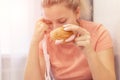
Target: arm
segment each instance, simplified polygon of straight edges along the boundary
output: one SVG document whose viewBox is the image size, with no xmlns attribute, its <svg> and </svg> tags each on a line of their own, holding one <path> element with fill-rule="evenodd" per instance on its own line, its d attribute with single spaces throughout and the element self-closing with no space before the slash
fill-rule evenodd
<svg viewBox="0 0 120 80">
<path fill-rule="evenodd" d="M 114 49 L 110 48 L 108 49 L 107 49 L 103 51 L 97 53 L 93 51 L 90 51 L 89 54 L 85 55 L 87 56 L 88 63 L 93 77 L 93 80 L 116 80 L 114 66 L 114 59 L 113 50 Z"/>
<path fill-rule="evenodd" d="M 44 35 L 46 30 L 47 30 L 47 25 L 42 22 L 42 20 L 39 20 L 36 25 L 35 28 L 35 29 L 31 43 L 29 52 L 26 64 L 26 66 L 24 74 L 24 80 L 44 80 L 45 66 L 45 65 L 43 54 L 41 49 L 40 51 L 39 44 L 42 39 Z"/>
<path fill-rule="evenodd" d="M 29 54 L 27 60 L 26 68 L 25 71 L 24 80 L 44 80 L 44 70 L 46 69 L 41 69 L 40 63 L 41 64 L 39 61 L 39 57 L 37 57 L 41 55 L 38 55 L 43 53 L 39 53 L 39 47 L 38 43 L 32 42 L 30 48 Z M 43 56 L 41 56 L 40 61 L 42 62 L 43 61 L 44 62 Z"/>
<path fill-rule="evenodd" d="M 88 62 L 89 66 L 90 69 L 92 74 L 93 80 L 116 80 L 114 65 L 114 59 L 113 50 L 114 49 L 110 48 L 103 49 L 98 52 L 95 51 L 92 47 L 91 41 L 91 37 L 89 32 L 83 28 L 76 25 L 68 24 L 70 25 L 65 26 L 64 30 L 68 31 L 72 31 L 78 35 L 75 39 L 75 43 L 78 47 L 82 47 L 83 51 L 84 51 L 84 55 L 85 55 Z M 102 48 L 103 44 L 104 46 L 107 39 L 104 40 L 104 39 L 107 35 L 107 34 L 108 33 L 104 33 L 106 36 L 103 35 L 103 36 L 100 40 L 104 42 L 104 45 L 102 42 L 102 45 L 100 44 L 97 45 L 101 45 Z M 68 41 L 67 39 L 66 41 Z"/>
</svg>

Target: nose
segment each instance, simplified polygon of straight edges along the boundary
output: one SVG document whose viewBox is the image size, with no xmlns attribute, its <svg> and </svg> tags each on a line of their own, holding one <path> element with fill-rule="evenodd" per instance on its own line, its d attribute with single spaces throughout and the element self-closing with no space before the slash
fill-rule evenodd
<svg viewBox="0 0 120 80">
<path fill-rule="evenodd" d="M 53 27 L 54 29 L 58 27 L 58 24 L 54 23 L 53 22 Z"/>
</svg>

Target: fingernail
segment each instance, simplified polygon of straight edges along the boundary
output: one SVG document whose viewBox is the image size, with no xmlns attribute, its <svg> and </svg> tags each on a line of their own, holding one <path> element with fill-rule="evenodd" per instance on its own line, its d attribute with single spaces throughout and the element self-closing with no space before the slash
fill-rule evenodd
<svg viewBox="0 0 120 80">
<path fill-rule="evenodd" d="M 61 44 L 63 41 L 64 40 L 56 40 L 55 43 L 57 45 Z"/>
<path fill-rule="evenodd" d="M 65 31 L 69 30 L 67 29 L 69 28 L 64 28 Z"/>
<path fill-rule="evenodd" d="M 67 40 L 66 38 L 65 42 L 69 42 L 73 40 L 74 40 L 75 36 L 76 35 L 74 35 L 70 36 Z"/>
<path fill-rule="evenodd" d="M 63 27 L 66 27 L 70 25 L 71 24 L 67 24 L 63 25 Z"/>
</svg>

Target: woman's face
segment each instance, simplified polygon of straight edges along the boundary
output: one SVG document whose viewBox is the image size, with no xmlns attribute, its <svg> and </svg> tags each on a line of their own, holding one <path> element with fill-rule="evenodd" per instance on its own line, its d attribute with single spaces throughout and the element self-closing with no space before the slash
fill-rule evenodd
<svg viewBox="0 0 120 80">
<path fill-rule="evenodd" d="M 61 26 L 65 24 L 74 24 L 78 25 L 77 21 L 76 21 L 80 16 L 79 12 L 80 14 L 79 10 L 76 10 L 74 13 L 73 10 L 68 8 L 63 5 L 65 4 L 56 4 L 58 5 L 54 5 L 50 7 L 46 7 L 43 9 L 43 13 L 44 15 L 43 16 L 45 20 L 46 23 L 50 25 L 50 28 L 51 26 L 53 30 L 54 29 Z"/>
</svg>

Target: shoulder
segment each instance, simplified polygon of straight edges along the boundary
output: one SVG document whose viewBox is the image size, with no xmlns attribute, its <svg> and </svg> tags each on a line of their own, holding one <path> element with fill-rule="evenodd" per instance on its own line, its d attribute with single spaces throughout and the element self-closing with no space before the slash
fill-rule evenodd
<svg viewBox="0 0 120 80">
<path fill-rule="evenodd" d="M 88 21 L 81 20 L 80 24 L 81 22 L 81 27 L 83 27 L 85 29 L 91 34 L 92 42 L 94 44 L 96 52 L 97 51 L 103 50 L 109 48 L 113 46 L 112 41 L 112 40 L 111 36 L 109 32 L 105 27 L 106 26 L 101 25 L 103 24 Z"/>
<path fill-rule="evenodd" d="M 80 22 L 80 26 L 87 30 L 91 33 L 94 32 L 99 32 L 97 31 L 103 32 L 101 31 L 107 30 L 102 24 L 90 21 L 82 20 Z"/>
<path fill-rule="evenodd" d="M 106 33 L 108 33 L 105 35 L 109 35 L 109 31 L 105 28 L 105 26 L 99 23 L 94 22 L 90 21 L 82 20 L 80 22 L 80 26 L 85 29 L 92 35 L 94 35 L 94 37 L 98 37 Z"/>
</svg>

